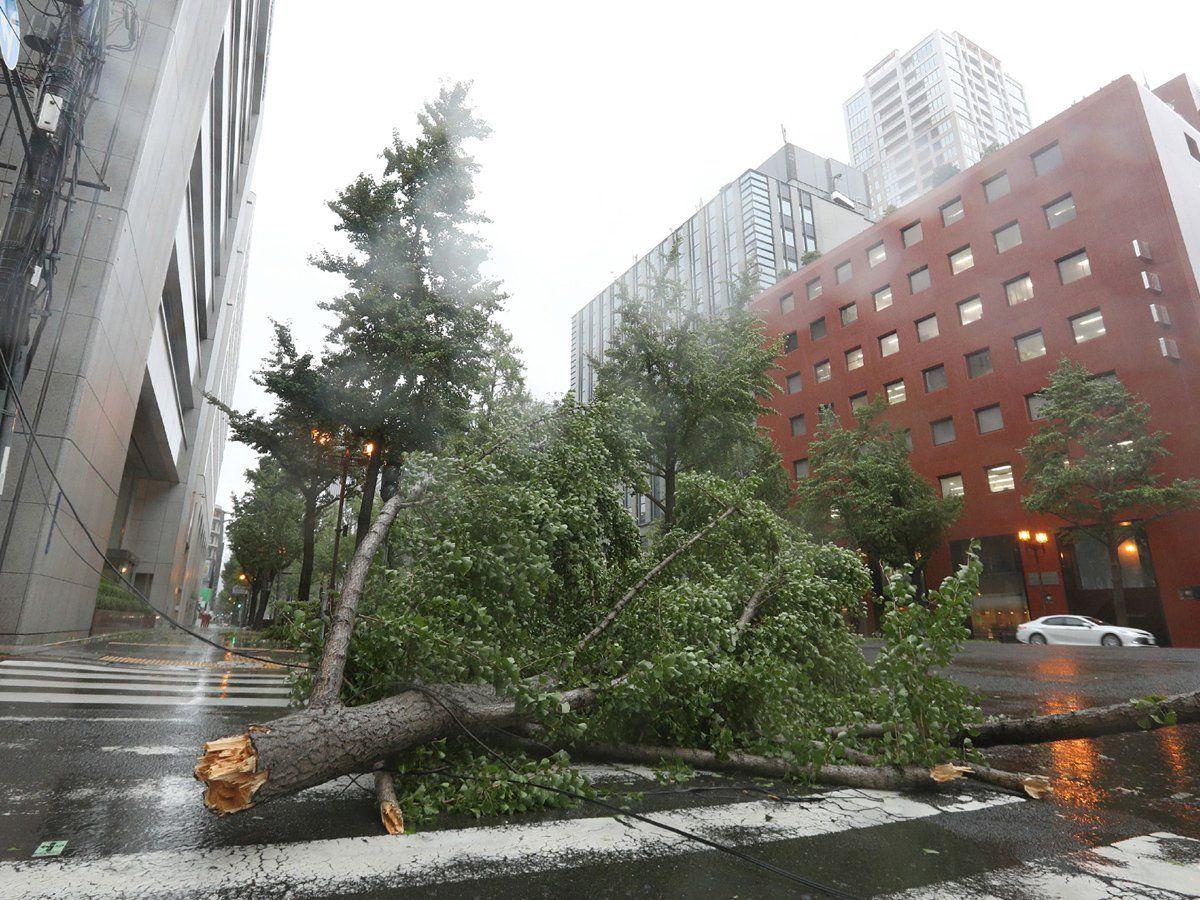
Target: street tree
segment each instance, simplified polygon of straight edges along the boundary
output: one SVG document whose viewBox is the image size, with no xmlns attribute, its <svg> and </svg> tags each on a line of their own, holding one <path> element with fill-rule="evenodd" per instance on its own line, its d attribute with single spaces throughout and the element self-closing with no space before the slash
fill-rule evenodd
<svg viewBox="0 0 1200 900">
<path fill-rule="evenodd" d="M 911 566 L 919 594 L 924 592 L 924 568 L 931 553 L 945 540 L 945 534 L 961 514 L 962 500 L 958 497 L 941 498 L 933 486 L 911 467 L 906 434 L 883 420 L 887 402 L 881 397 L 855 412 L 853 425 L 847 427 L 831 409 L 822 410 L 816 433 L 809 447 L 809 475 L 798 484 L 799 512 L 806 525 L 816 534 L 839 540 L 861 551 L 867 559 L 878 594 L 882 595 L 883 567 Z"/>
<path fill-rule="evenodd" d="M 646 494 L 662 514 L 662 531 L 670 531 L 676 523 L 677 487 L 680 476 L 693 471 L 711 471 L 733 475 L 750 475 L 750 471 L 729 472 L 729 466 L 748 463 L 767 478 L 780 472 L 777 459 L 768 449 L 766 437 L 757 421 L 775 388 L 771 378 L 776 348 L 764 336 L 762 323 L 745 312 L 740 297 L 747 292 L 742 282 L 733 284 L 734 304 L 725 316 L 706 317 L 691 309 L 684 287 L 672 273 L 679 255 L 676 246 L 666 259 L 662 270 L 654 274 L 644 297 L 623 296 L 620 308 L 621 320 L 603 357 L 596 365 L 598 400 L 626 397 L 635 401 L 635 426 L 646 439 L 645 470 L 660 479 L 663 487 L 661 499 L 652 489 Z"/>
<path fill-rule="evenodd" d="M 232 439 L 249 446 L 272 459 L 284 474 L 289 485 L 299 492 L 303 502 L 302 510 L 298 516 L 301 538 L 301 562 L 296 599 L 304 603 L 310 599 L 315 557 L 315 535 L 320 511 L 332 502 L 330 487 L 338 475 L 340 464 L 338 445 L 343 436 L 330 415 L 330 378 L 309 353 L 299 353 L 287 325 L 274 323 L 274 347 L 251 378 L 273 398 L 276 406 L 268 416 L 252 410 L 240 413 L 213 396 L 208 398 L 228 415 Z"/>
<path fill-rule="evenodd" d="M 1064 359 L 1052 373 L 1047 387 L 1037 395 L 1041 403 L 1042 427 L 1030 437 L 1022 451 L 1026 461 L 1025 479 L 1030 489 L 1022 501 L 1030 511 L 1053 515 L 1104 544 L 1111 574 L 1114 616 L 1118 625 L 1129 625 L 1124 576 L 1119 547 L 1148 522 L 1200 504 L 1200 483 L 1193 479 L 1165 479 L 1158 466 L 1169 454 L 1165 444 L 1168 434 L 1152 427 L 1149 406 L 1130 392 L 1116 376 L 1094 376 L 1083 364 Z"/>
<path fill-rule="evenodd" d="M 261 627 L 270 590 L 277 577 L 299 554 L 301 543 L 300 524 L 303 508 L 303 499 L 279 464 L 269 457 L 262 457 L 255 468 L 246 470 L 247 491 L 232 498 L 232 517 L 226 531 L 232 559 L 236 561 L 237 581 L 243 573 L 249 592 L 246 620 L 253 627 Z"/>
<path fill-rule="evenodd" d="M 348 252 L 323 252 L 312 260 L 320 269 L 345 278 L 347 291 L 321 306 L 335 316 L 322 365 L 329 379 L 330 415 L 377 449 L 365 468 L 355 541 L 361 543 L 371 523 L 379 472 L 386 461 L 398 465 L 408 452 L 437 449 L 468 424 L 473 409 L 481 402 L 492 404 L 507 390 L 520 390 L 520 368 L 512 366 L 509 340 L 492 318 L 505 296 L 497 283 L 480 272 L 489 252 L 478 232 L 487 219 L 473 209 L 476 163 L 466 148 L 469 142 L 486 137 L 490 129 L 475 116 L 467 101 L 467 84 L 444 88 L 419 117 L 419 133 L 412 142 L 397 135 L 385 150 L 382 175 L 361 174 L 328 205 L 337 217 L 336 229 L 349 241 Z"/>
</svg>

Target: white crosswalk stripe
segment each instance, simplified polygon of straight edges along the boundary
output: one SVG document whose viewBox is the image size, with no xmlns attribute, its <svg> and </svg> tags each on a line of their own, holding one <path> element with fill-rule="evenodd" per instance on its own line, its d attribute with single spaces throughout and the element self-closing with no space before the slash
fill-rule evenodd
<svg viewBox="0 0 1200 900">
<path fill-rule="evenodd" d="M 251 673 L 237 667 L 226 670 L 157 666 L 144 668 L 63 661 L 8 659 L 0 662 L 0 703 L 96 705 L 115 706 L 137 705 L 251 707 L 285 707 L 289 704 L 290 688 L 288 675 Z"/>
</svg>

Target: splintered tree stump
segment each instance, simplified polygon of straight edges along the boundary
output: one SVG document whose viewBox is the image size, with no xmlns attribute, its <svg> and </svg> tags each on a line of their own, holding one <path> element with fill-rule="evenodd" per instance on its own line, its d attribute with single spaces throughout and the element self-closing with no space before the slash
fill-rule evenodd
<svg viewBox="0 0 1200 900">
<path fill-rule="evenodd" d="M 373 703 L 353 707 L 331 706 L 301 710 L 265 725 L 252 726 L 247 733 L 209 742 L 195 769 L 195 777 L 206 784 L 205 801 L 209 809 L 219 814 L 234 813 L 343 775 L 372 771 L 380 759 L 391 758 L 411 748 L 460 732 L 460 724 L 470 729 L 507 728 L 523 723 L 528 714 L 518 712 L 514 701 L 499 697 L 491 687 L 472 685 L 431 685 Z M 592 702 L 596 694 L 588 688 L 562 693 L 563 701 L 575 710 Z"/>
<path fill-rule="evenodd" d="M 392 772 L 384 770 L 377 770 L 374 776 L 376 793 L 381 820 L 388 833 L 394 835 L 403 834 L 405 829 L 403 816 L 397 800 Z"/>
</svg>

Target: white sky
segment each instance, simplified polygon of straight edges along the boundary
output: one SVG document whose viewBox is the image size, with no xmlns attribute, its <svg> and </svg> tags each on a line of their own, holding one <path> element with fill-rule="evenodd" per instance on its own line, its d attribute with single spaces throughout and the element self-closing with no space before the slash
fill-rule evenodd
<svg viewBox="0 0 1200 900">
<path fill-rule="evenodd" d="M 479 208 L 492 218 L 493 271 L 512 295 L 502 319 L 523 350 L 529 386 L 537 396 L 557 396 L 569 387 L 569 330 L 571 314 L 732 178 L 767 158 L 781 144 L 780 125 L 786 126 L 789 140 L 820 154 L 848 160 L 841 104 L 862 82 L 863 74 L 892 49 L 906 50 L 935 28 L 961 31 L 1003 61 L 1006 72 L 1024 84 L 1035 125 L 1126 72 L 1155 86 L 1186 70 L 1200 78 L 1200 8 L 1191 0 L 1143 0 L 1135 5 L 1054 0 L 987 2 L 820 2 L 613 0 L 604 3 L 353 0 L 282 0 L 276 3 L 262 136 L 253 186 L 258 198 L 235 407 L 263 409 L 267 401 L 248 377 L 268 347 L 270 317 L 291 322 L 302 348 L 317 350 L 326 324 L 315 304 L 338 291 L 338 281 L 306 264 L 309 253 L 336 243 L 325 202 L 361 171 L 379 172 L 379 154 L 394 129 L 412 137 L 418 111 L 444 81 L 472 80 L 475 107 L 495 133 L 475 150 L 480 163 Z M 218 498 L 227 505 L 253 455 L 241 445 L 228 445 Z"/>
</svg>

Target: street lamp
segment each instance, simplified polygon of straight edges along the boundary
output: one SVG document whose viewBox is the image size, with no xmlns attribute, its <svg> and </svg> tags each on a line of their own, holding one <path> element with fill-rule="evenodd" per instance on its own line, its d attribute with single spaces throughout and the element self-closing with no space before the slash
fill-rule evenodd
<svg viewBox="0 0 1200 900">
<path fill-rule="evenodd" d="M 1020 529 L 1016 535 L 1021 544 L 1030 546 L 1032 550 L 1038 575 L 1038 583 L 1041 584 L 1042 576 L 1042 563 L 1041 559 L 1044 548 L 1049 542 L 1049 534 L 1044 531 L 1032 531 L 1028 529 Z M 1026 583 L 1027 610 L 1032 619 L 1032 611 L 1029 605 L 1028 585 Z M 1049 595 L 1044 595 L 1048 599 Z"/>
<path fill-rule="evenodd" d="M 338 448 L 342 456 L 339 489 L 339 498 L 330 576 L 329 593 L 329 611 L 332 616 L 333 594 L 336 588 L 340 546 L 340 541 L 343 525 L 346 484 L 349 463 L 352 459 L 358 461 L 368 461 L 377 450 L 376 442 L 369 440 L 362 444 L 358 454 L 352 454 L 348 443 Z M 313 429 L 314 441 L 321 446 L 329 446 L 332 442 L 332 435 Z"/>
</svg>

